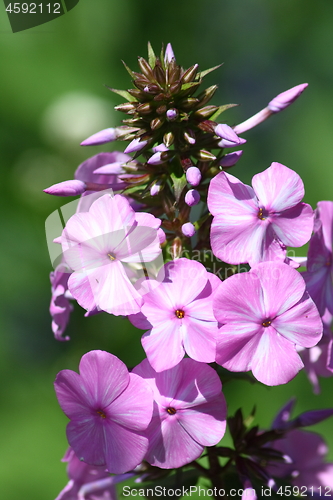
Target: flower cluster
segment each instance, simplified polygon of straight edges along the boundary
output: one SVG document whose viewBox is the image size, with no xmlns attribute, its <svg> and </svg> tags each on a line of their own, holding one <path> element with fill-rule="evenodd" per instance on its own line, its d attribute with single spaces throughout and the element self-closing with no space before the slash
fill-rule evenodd
<svg viewBox="0 0 333 500">
<path fill-rule="evenodd" d="M 287 477 L 296 487 L 295 469 L 301 478 L 312 462 L 307 459 L 312 449 L 321 447 L 321 439 L 298 429 L 332 415 L 332 410 L 305 413 L 292 422 L 279 416 L 270 431 L 249 428 L 240 411 L 228 419 L 222 384 L 240 372 L 253 372 L 242 375 L 272 387 L 290 382 L 304 366 L 318 392 L 318 377 L 333 374 L 332 340 L 333 294 L 333 202 L 321 201 L 315 211 L 303 201 L 305 187 L 298 173 L 276 161 L 252 178 L 252 188 L 228 172 L 243 156 L 241 134 L 292 104 L 308 85 L 304 83 L 276 96 L 261 112 L 233 127 L 216 119 L 232 105 L 210 105 L 217 86 L 199 91 L 204 76 L 218 67 L 200 72 L 197 63 L 186 70 L 178 65 L 170 43 L 158 58 L 149 43 L 148 59 L 138 58 L 140 73 L 127 68 L 135 87 L 126 91 L 110 89 L 128 101 L 115 107 L 128 116 L 119 127 L 102 130 L 82 142 L 83 147 L 118 141 L 129 142 L 123 151 L 99 153 L 80 164 L 73 178 L 45 189 L 46 193 L 61 196 L 80 196 L 75 214 L 70 217 L 55 241 L 62 249 L 61 262 L 51 275 L 52 297 L 50 309 L 54 334 L 58 340 L 70 340 L 64 333 L 75 300 L 90 315 L 98 313 L 126 316 L 136 328 L 144 330 L 141 341 L 147 358 L 131 370 L 112 353 L 97 350 L 86 353 L 80 361 L 79 373 L 64 369 L 56 377 L 55 388 L 60 406 L 70 421 L 67 426 L 69 474 L 70 481 L 58 498 L 65 500 L 115 498 L 115 483 L 137 475 L 137 481 L 161 480 L 174 469 L 186 467 L 209 479 L 214 487 L 222 485 L 227 470 L 231 470 L 235 482 L 250 491 L 253 481 L 266 485 Z M 304 484 L 315 486 L 332 484 L 332 466 L 322 463 L 323 452 L 319 452 L 316 470 Z M 300 247 L 310 241 L 306 272 L 299 272 L 300 259 L 288 257 L 287 247 Z M 300 457 L 288 449 L 301 439 L 305 442 L 306 456 Z M 220 444 L 228 424 L 235 448 L 231 449 Z M 207 267 L 205 252 L 212 252 L 216 271 L 224 270 L 224 277 Z M 206 448 L 209 468 L 197 461 Z"/>
</svg>

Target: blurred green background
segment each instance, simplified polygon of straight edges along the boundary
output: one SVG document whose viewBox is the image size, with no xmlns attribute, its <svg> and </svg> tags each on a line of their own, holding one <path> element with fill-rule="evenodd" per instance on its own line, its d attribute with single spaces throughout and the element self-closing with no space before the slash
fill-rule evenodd
<svg viewBox="0 0 333 500">
<path fill-rule="evenodd" d="M 159 52 L 161 43 L 172 43 L 178 61 L 185 67 L 197 62 L 202 70 L 224 62 L 224 66 L 207 77 L 207 86 L 218 82 L 219 90 L 214 99 L 214 104 L 237 103 L 242 105 L 226 112 L 222 118 L 231 125 L 244 120 L 262 108 L 277 94 L 299 83 L 308 82 L 309 87 L 294 105 L 255 129 L 242 135 L 248 140 L 241 160 L 232 173 L 249 183 L 252 175 L 267 168 L 272 161 L 278 161 L 297 171 L 303 178 L 306 189 L 306 201 L 314 207 L 318 200 L 332 199 L 333 165 L 332 135 L 333 131 L 333 2 L 329 0 L 172 0 L 161 2 L 150 0 L 81 0 L 74 9 L 60 18 L 36 28 L 12 34 L 4 6 L 0 3 L 0 81 L 1 249 L 1 314 L 0 359 L 1 386 L 0 443 L 1 458 L 0 477 L 1 499 L 53 500 L 67 481 L 64 464 L 59 462 L 67 446 L 65 434 L 66 418 L 58 406 L 53 390 L 53 381 L 57 372 L 65 368 L 76 369 L 82 353 L 95 348 L 110 350 L 132 367 L 144 357 L 140 341 L 142 332 L 131 327 L 126 320 L 104 315 L 83 319 L 84 311 L 77 306 L 69 324 L 70 343 L 59 343 L 53 339 L 48 311 L 50 296 L 49 274 L 51 267 L 45 240 L 44 223 L 48 215 L 63 204 L 64 199 L 44 195 L 42 190 L 54 183 L 70 179 L 79 163 L 96 153 L 115 149 L 114 145 L 80 149 L 79 142 L 103 128 L 117 125 L 123 116 L 112 108 L 123 101 L 108 91 L 103 84 L 118 88 L 130 88 L 130 81 L 120 59 L 136 70 L 137 55 L 146 56 L 147 40 Z M 267 427 L 278 409 L 291 395 L 297 395 L 297 413 L 307 409 L 333 406 L 332 395 L 333 379 L 322 379 L 322 394 L 314 396 L 305 374 L 301 373 L 289 385 L 272 388 L 240 382 L 231 382 L 224 387 L 230 413 L 242 405 L 246 414 L 257 404 L 257 423 Z M 333 450 L 332 420 L 316 427 L 325 434 Z"/>
</svg>

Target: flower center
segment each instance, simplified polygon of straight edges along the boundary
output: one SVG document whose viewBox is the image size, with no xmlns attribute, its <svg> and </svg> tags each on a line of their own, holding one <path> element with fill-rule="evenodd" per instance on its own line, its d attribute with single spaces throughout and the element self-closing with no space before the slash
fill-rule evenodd
<svg viewBox="0 0 333 500">
<path fill-rule="evenodd" d="M 175 312 L 175 316 L 176 314 L 177 318 L 181 319 L 184 318 L 185 314 L 186 313 L 182 310 L 178 309 Z"/>
<path fill-rule="evenodd" d="M 166 410 L 169 415 L 175 415 L 177 411 L 176 410 L 176 409 L 172 407 L 168 407 Z"/>
<path fill-rule="evenodd" d="M 261 220 L 265 220 L 266 218 L 265 216 L 264 218 L 263 208 L 260 208 L 258 212 L 258 218 Z"/>
<path fill-rule="evenodd" d="M 117 260 L 116 259 L 116 258 L 112 253 L 108 253 L 107 255 L 111 261 Z"/>
<path fill-rule="evenodd" d="M 270 319 L 266 319 L 266 320 L 262 322 L 262 326 L 266 327 L 270 326 L 272 321 Z"/>
<path fill-rule="evenodd" d="M 96 412 L 100 417 L 104 419 L 106 418 L 106 414 L 101 410 L 97 410 Z"/>
</svg>

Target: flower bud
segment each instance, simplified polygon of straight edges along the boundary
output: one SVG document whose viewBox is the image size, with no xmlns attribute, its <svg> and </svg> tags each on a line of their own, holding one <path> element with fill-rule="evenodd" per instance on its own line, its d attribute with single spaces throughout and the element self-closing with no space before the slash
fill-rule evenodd
<svg viewBox="0 0 333 500">
<path fill-rule="evenodd" d="M 280 112 L 294 102 L 298 98 L 308 85 L 306 82 L 305 84 L 301 84 L 294 87 L 288 90 L 277 95 L 274 99 L 270 101 L 267 107 L 270 110 L 274 113 Z"/>
<path fill-rule="evenodd" d="M 243 151 L 241 150 L 239 151 L 237 151 L 224 155 L 219 162 L 219 165 L 223 167 L 231 167 L 235 165 L 243 154 Z"/>
<path fill-rule="evenodd" d="M 192 130 L 188 130 L 184 132 L 184 137 L 186 141 L 187 142 L 191 145 L 194 145 L 196 141 L 195 135 L 193 131 Z"/>
<path fill-rule="evenodd" d="M 236 146 L 237 145 L 241 145 L 246 143 L 247 141 L 244 139 L 239 137 L 239 141 L 238 144 L 235 144 L 235 143 L 225 139 L 222 139 L 222 140 L 218 142 L 217 146 L 221 148 L 231 148 Z"/>
<path fill-rule="evenodd" d="M 200 184 L 201 178 L 201 174 L 200 170 L 196 167 L 195 166 L 191 166 L 191 167 L 187 169 L 186 174 L 186 178 L 188 183 L 193 186 L 197 186 Z"/>
<path fill-rule="evenodd" d="M 137 139 L 133 139 L 128 145 L 124 151 L 125 155 L 126 154 L 134 152 L 139 151 L 144 148 L 147 144 L 147 141 L 141 141 L 140 138 L 135 138 Z"/>
<path fill-rule="evenodd" d="M 113 128 L 109 128 L 100 131 L 94 134 L 85 140 L 81 143 L 81 146 L 88 146 L 104 144 L 105 143 L 114 141 L 118 138 L 117 129 Z"/>
<path fill-rule="evenodd" d="M 197 205 L 200 201 L 200 195 L 198 191 L 194 189 L 192 189 L 188 191 L 185 196 L 185 202 L 189 207 Z"/>
<path fill-rule="evenodd" d="M 136 108 L 133 104 L 129 103 L 123 103 L 125 104 L 121 104 L 114 107 L 115 110 L 127 113 L 131 113 L 130 114 L 135 112 Z"/>
<path fill-rule="evenodd" d="M 184 73 L 181 79 L 183 84 L 186 83 L 192 82 L 194 79 L 197 73 L 199 67 L 198 64 L 195 64 L 187 70 Z"/>
<path fill-rule="evenodd" d="M 216 160 L 216 156 L 211 153 L 211 152 L 205 150 L 201 150 L 198 152 L 196 152 L 195 156 L 201 161 L 203 162 L 212 161 Z"/>
<path fill-rule="evenodd" d="M 162 188 L 162 186 L 160 182 L 159 181 L 155 181 L 157 182 L 151 186 L 150 189 L 150 194 L 151 196 L 155 196 L 158 195 Z"/>
<path fill-rule="evenodd" d="M 57 196 L 75 196 L 80 195 L 86 191 L 87 187 L 86 183 L 82 181 L 78 180 L 68 180 L 54 185 L 44 190 L 45 193 Z"/>
<path fill-rule="evenodd" d="M 168 149 L 165 145 L 165 144 L 161 143 L 163 144 L 160 144 L 152 148 L 152 149 L 154 153 L 168 151 Z"/>
<path fill-rule="evenodd" d="M 162 126 L 164 122 L 164 120 L 160 118 L 156 117 L 150 122 L 150 126 L 152 130 L 156 130 Z"/>
<path fill-rule="evenodd" d="M 194 225 L 190 222 L 189 222 L 182 225 L 181 230 L 184 236 L 188 237 L 192 237 L 195 233 L 196 231 Z"/>
<path fill-rule="evenodd" d="M 163 138 L 163 142 L 168 149 L 173 143 L 174 141 L 174 134 L 172 132 L 168 132 L 164 134 Z"/>
<path fill-rule="evenodd" d="M 170 159 L 170 155 L 169 155 L 168 151 L 158 151 L 149 158 L 147 162 L 150 165 L 159 165 L 164 163 Z"/>
<path fill-rule="evenodd" d="M 180 258 L 182 254 L 182 248 L 183 250 L 181 238 L 177 237 L 179 236 L 175 237 L 170 247 L 170 255 L 173 260 Z"/>
<path fill-rule="evenodd" d="M 239 144 L 239 138 L 238 136 L 231 127 L 226 124 L 218 124 L 215 128 L 215 134 L 223 139 L 234 143 L 235 144 Z"/>
<path fill-rule="evenodd" d="M 168 43 L 166 47 L 165 54 L 165 63 L 169 63 L 173 60 L 171 59 L 175 59 L 175 56 L 172 47 L 170 43 Z"/>
<path fill-rule="evenodd" d="M 178 118 L 179 114 L 177 109 L 173 108 L 172 108 L 168 110 L 167 109 L 166 116 L 168 121 L 174 121 Z"/>
<path fill-rule="evenodd" d="M 153 110 L 153 109 L 150 103 L 144 103 L 137 106 L 136 111 L 140 114 L 144 115 L 146 114 L 150 114 Z"/>
</svg>

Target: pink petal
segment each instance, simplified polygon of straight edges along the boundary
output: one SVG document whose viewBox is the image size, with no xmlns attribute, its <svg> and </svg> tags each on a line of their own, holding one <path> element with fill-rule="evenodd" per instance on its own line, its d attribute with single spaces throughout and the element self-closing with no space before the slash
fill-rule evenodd
<svg viewBox="0 0 333 500">
<path fill-rule="evenodd" d="M 79 367 L 81 379 L 81 384 L 84 383 L 85 389 L 89 395 L 90 402 L 90 406 L 95 405 L 105 408 L 115 400 L 128 386 L 130 379 L 126 365 L 115 356 L 105 351 L 96 350 L 89 352 L 82 356 Z"/>
<path fill-rule="evenodd" d="M 261 285 L 256 274 L 251 272 L 247 273 L 242 273 L 231 276 L 226 280 L 221 283 L 213 298 L 213 308 L 216 319 L 222 324 L 230 322 L 253 323 L 256 325 L 260 324 L 265 313 L 265 307 Z"/>
<path fill-rule="evenodd" d="M 281 336 L 272 327 L 262 328 L 262 333 L 255 353 L 252 360 L 251 365 L 253 375 L 261 382 L 270 386 L 285 384 L 294 378 L 300 369 L 304 366 L 298 354 L 294 345 L 288 340 Z"/>
<path fill-rule="evenodd" d="M 70 445 L 79 459 L 91 465 L 105 465 L 105 439 L 106 419 L 103 419 L 96 414 L 96 416 L 90 415 L 90 418 L 86 418 L 82 417 L 71 420 L 67 426 L 66 432 L 68 441 Z"/>
<path fill-rule="evenodd" d="M 286 245 L 296 247 L 302 246 L 310 240 L 311 235 L 313 228 L 313 211 L 309 204 L 301 203 L 292 208 L 284 211 L 282 213 L 275 216 L 272 221 L 272 226 L 279 239 Z"/>
<path fill-rule="evenodd" d="M 209 276 L 204 266 L 199 262 L 185 258 L 181 258 L 173 261 L 168 262 L 165 266 L 165 281 L 173 284 L 167 289 L 173 298 L 173 303 L 178 306 L 182 305 L 186 305 L 192 302 L 206 286 Z"/>
<path fill-rule="evenodd" d="M 274 161 L 269 168 L 262 172 L 255 175 L 252 180 L 253 188 L 258 198 L 267 210 L 273 212 L 280 212 L 293 207 L 299 203 L 304 198 L 304 186 L 300 177 L 297 173 L 285 166 Z"/>
<path fill-rule="evenodd" d="M 68 418 L 86 418 L 90 416 L 91 397 L 86 391 L 82 379 L 79 374 L 71 370 L 63 370 L 57 374 L 55 382 L 55 389 L 60 406 Z"/>
<path fill-rule="evenodd" d="M 225 432 L 226 426 L 226 419 L 227 413 L 225 400 L 222 392 L 219 396 L 205 404 L 189 409 L 180 410 L 178 411 L 180 425 L 184 428 L 193 439 L 202 445 L 207 446 L 212 446 L 218 443 L 222 438 Z M 206 432 L 208 428 L 210 432 Z"/>
<path fill-rule="evenodd" d="M 280 315 L 298 302 L 303 296 L 305 289 L 305 283 L 301 275 L 296 270 L 284 263 L 266 262 L 268 263 L 261 263 L 251 269 L 250 274 L 254 273 L 253 280 L 258 279 L 258 286 L 261 286 L 263 290 L 263 298 L 264 306 L 262 310 L 265 316 L 273 319 L 276 315 Z"/>
<path fill-rule="evenodd" d="M 251 187 L 244 184 L 237 178 L 224 172 L 221 172 L 211 180 L 208 193 L 208 206 L 212 215 L 216 215 L 223 214 L 225 210 L 236 215 L 239 211 L 244 215 L 249 215 L 258 212 L 258 205 L 255 193 Z"/>
<path fill-rule="evenodd" d="M 146 429 L 151 420 L 153 409 L 153 394 L 148 384 L 142 378 L 135 374 L 131 373 L 129 375 L 129 384 L 126 388 L 112 404 L 110 411 L 112 414 L 112 421 L 117 423 L 129 429 L 140 431 Z"/>
<path fill-rule="evenodd" d="M 110 473 L 119 474 L 132 470 L 141 463 L 148 449 L 148 440 L 145 435 L 129 430 L 118 424 L 111 422 L 108 426 L 106 433 L 105 452 L 107 469 Z"/>
<path fill-rule="evenodd" d="M 183 359 L 185 352 L 182 343 L 182 333 L 178 323 L 175 321 L 167 324 L 167 327 L 163 324 L 156 326 L 150 331 L 145 333 L 142 338 L 142 345 L 146 353 L 148 359 L 155 371 L 159 372 L 171 368 L 179 363 Z"/>
<path fill-rule="evenodd" d="M 293 307 L 279 315 L 272 322 L 272 326 L 276 328 L 277 332 L 290 341 L 298 345 L 309 348 L 317 344 L 322 337 L 323 325 L 317 309 L 313 301 L 309 298 L 308 294 L 305 294 L 302 300 Z"/>
<path fill-rule="evenodd" d="M 216 349 L 216 338 L 218 330 L 217 327 L 217 322 L 210 322 L 202 321 L 192 318 L 187 323 L 186 328 L 186 332 L 183 336 L 183 344 L 186 352 L 189 357 L 199 362 L 210 363 L 215 361 Z"/>
<path fill-rule="evenodd" d="M 318 204 L 318 210 L 320 219 L 322 223 L 322 228 L 325 245 L 328 250 L 332 252 L 333 232 L 333 201 L 319 201 Z"/>
<path fill-rule="evenodd" d="M 216 362 L 231 371 L 248 371 L 251 369 L 252 359 L 256 352 L 260 339 L 263 327 L 251 324 L 235 324 L 234 326 L 226 325 L 220 329 L 220 335 L 217 340 L 217 347 Z"/>
<path fill-rule="evenodd" d="M 153 425 L 148 429 L 149 441 L 149 448 L 145 460 L 149 463 L 164 469 L 177 468 L 191 462 L 200 456 L 203 450 L 203 446 L 194 441 L 179 423 L 174 415 L 160 422 L 155 420 Z"/>
</svg>

